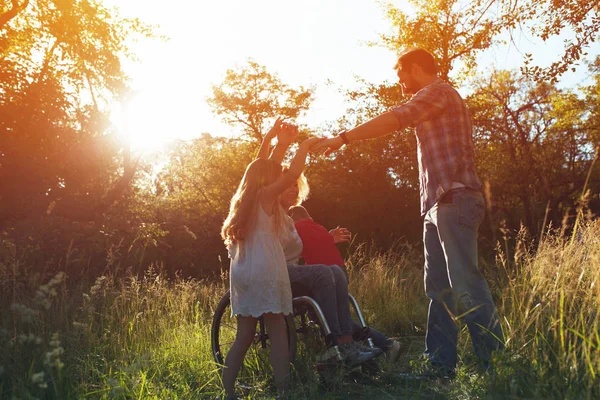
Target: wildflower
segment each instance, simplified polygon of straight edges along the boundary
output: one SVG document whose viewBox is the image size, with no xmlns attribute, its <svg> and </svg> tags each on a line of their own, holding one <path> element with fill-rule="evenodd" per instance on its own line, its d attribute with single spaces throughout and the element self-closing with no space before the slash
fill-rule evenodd
<svg viewBox="0 0 600 400">
<path fill-rule="evenodd" d="M 21 321 L 25 323 L 30 323 L 34 321 L 36 317 L 36 311 L 22 304 L 18 303 L 13 303 L 10 307 L 11 311 L 20 317 Z"/>
<path fill-rule="evenodd" d="M 45 374 L 43 371 L 42 372 L 34 373 L 32 374 L 31 378 L 31 382 L 36 385 L 40 383 L 44 382 Z"/>
<path fill-rule="evenodd" d="M 59 338 L 58 333 L 53 333 L 49 342 L 50 346 L 55 347 L 55 348 L 60 346 L 60 342 Z"/>
<path fill-rule="evenodd" d="M 77 330 L 84 331 L 86 330 L 88 326 L 87 324 L 75 321 L 73 321 L 72 326 L 73 324 L 73 328 Z"/>
<path fill-rule="evenodd" d="M 60 342 L 59 338 L 58 333 L 54 333 L 51 337 L 49 344 L 53 349 L 45 353 L 44 358 L 44 364 L 49 367 L 55 367 L 60 370 L 64 367 L 64 363 L 60 360 L 60 356 L 64 353 L 64 349 L 60 346 Z"/>
<path fill-rule="evenodd" d="M 92 298 L 101 291 L 104 291 L 104 289 L 107 283 L 107 277 L 105 276 L 101 276 L 96 279 L 96 280 L 93 286 L 91 287 L 90 292 L 90 297 L 93 297 Z"/>
<path fill-rule="evenodd" d="M 45 379 L 45 375 L 43 371 L 41 372 L 32 374 L 31 379 L 32 384 L 37 386 L 38 388 L 45 389 L 49 386 L 48 385 Z"/>
</svg>

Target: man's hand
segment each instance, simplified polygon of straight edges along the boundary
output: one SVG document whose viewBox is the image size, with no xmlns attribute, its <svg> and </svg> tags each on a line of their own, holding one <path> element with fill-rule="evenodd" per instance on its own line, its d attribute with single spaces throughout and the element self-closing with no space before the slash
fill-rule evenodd
<svg viewBox="0 0 600 400">
<path fill-rule="evenodd" d="M 346 228 L 340 228 L 340 226 L 337 227 L 329 231 L 334 240 L 334 243 L 347 242 L 349 242 L 351 238 L 351 232 Z"/>
<path fill-rule="evenodd" d="M 322 142 L 326 140 L 325 138 L 315 137 L 310 137 L 302 142 L 300 145 L 300 149 L 304 149 L 308 152 L 313 152 L 318 145 Z"/>
<path fill-rule="evenodd" d="M 338 150 L 343 146 L 343 141 L 341 137 L 337 136 L 332 138 L 328 138 L 324 140 L 314 147 L 313 151 L 318 152 L 324 150 L 324 155 L 328 155 L 333 152 Z"/>
</svg>

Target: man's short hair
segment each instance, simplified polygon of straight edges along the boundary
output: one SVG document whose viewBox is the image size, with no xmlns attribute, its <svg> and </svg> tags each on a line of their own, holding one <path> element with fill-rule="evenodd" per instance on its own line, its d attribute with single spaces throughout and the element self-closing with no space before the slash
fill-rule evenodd
<svg viewBox="0 0 600 400">
<path fill-rule="evenodd" d="M 410 68 L 410 66 L 414 64 L 418 65 L 422 68 L 425 73 L 432 74 L 437 74 L 438 70 L 438 66 L 436 61 L 432 54 L 425 50 L 421 48 L 413 48 L 415 49 L 410 49 L 404 52 L 399 56 L 395 65 L 393 69 L 397 70 L 401 68 Z"/>
<path fill-rule="evenodd" d="M 302 206 L 294 206 L 290 207 L 288 212 L 289 212 L 290 217 L 295 221 L 297 221 L 305 219 L 309 219 L 311 218 L 307 210 Z"/>
</svg>

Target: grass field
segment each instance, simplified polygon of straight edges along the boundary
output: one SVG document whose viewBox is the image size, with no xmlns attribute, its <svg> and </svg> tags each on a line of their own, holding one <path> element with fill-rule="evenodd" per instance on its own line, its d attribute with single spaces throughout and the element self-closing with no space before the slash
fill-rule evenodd
<svg viewBox="0 0 600 400">
<path fill-rule="evenodd" d="M 510 247 L 510 254 L 498 251 L 495 260 L 482 260 L 482 267 L 491 284 L 507 341 L 506 350 L 495 358 L 495 370 L 486 374 L 479 374 L 466 329 L 461 330 L 459 350 L 461 356 L 457 378 L 451 382 L 414 382 L 401 379 L 397 373 L 410 370 L 418 364 L 422 352 L 427 305 L 423 290 L 421 249 L 402 243 L 384 253 L 371 253 L 361 248 L 355 249 L 348 262 L 351 288 L 370 324 L 401 341 L 405 347 L 399 361 L 392 364 L 379 360 L 377 370 L 338 373 L 322 385 L 309 357 L 300 357 L 292 375 L 293 398 L 320 399 L 368 398 L 372 399 L 469 398 L 600 399 L 600 221 L 596 220 L 580 228 L 573 240 L 561 236 L 559 232 L 547 234 L 535 247 L 523 232 Z M 17 252 L 11 242 L 3 241 L 1 245 L 0 282 L 2 300 L 0 334 L 0 393 L 2 399 L 209 399 L 221 395 L 218 367 L 213 360 L 210 348 L 210 325 L 214 309 L 227 286 L 226 279 L 211 281 L 168 279 L 156 269 L 150 269 L 140 278 L 107 275 L 74 287 L 62 272 L 52 276 L 32 272 L 20 264 Z M 249 398 L 275 398 L 271 373 L 260 357 L 248 357 L 245 369 L 245 386 L 239 389 Z"/>
</svg>

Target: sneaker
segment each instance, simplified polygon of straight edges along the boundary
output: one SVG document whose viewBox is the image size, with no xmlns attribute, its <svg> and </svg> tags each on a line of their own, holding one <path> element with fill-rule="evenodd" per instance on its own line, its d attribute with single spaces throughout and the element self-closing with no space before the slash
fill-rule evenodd
<svg viewBox="0 0 600 400">
<path fill-rule="evenodd" d="M 402 348 L 402 347 L 401 343 L 395 340 L 392 340 L 385 352 L 386 356 L 386 359 L 391 362 L 393 362 L 397 360 Z"/>
<path fill-rule="evenodd" d="M 343 360 L 346 365 L 351 366 L 363 363 L 372 359 L 376 357 L 374 353 L 370 352 L 366 352 L 360 351 L 358 347 L 353 344 L 356 342 L 352 342 L 348 343 L 345 343 L 339 346 L 339 349 L 342 356 Z"/>
<path fill-rule="evenodd" d="M 333 364 L 343 360 L 343 357 L 338 347 L 336 346 L 330 346 L 327 350 L 320 354 L 316 356 L 317 363 L 324 364 Z"/>
<path fill-rule="evenodd" d="M 360 342 L 353 342 L 353 344 L 359 351 L 364 352 L 369 352 L 373 353 L 375 357 L 378 357 L 384 353 L 383 350 L 377 347 L 373 347 L 367 346 Z"/>
</svg>

